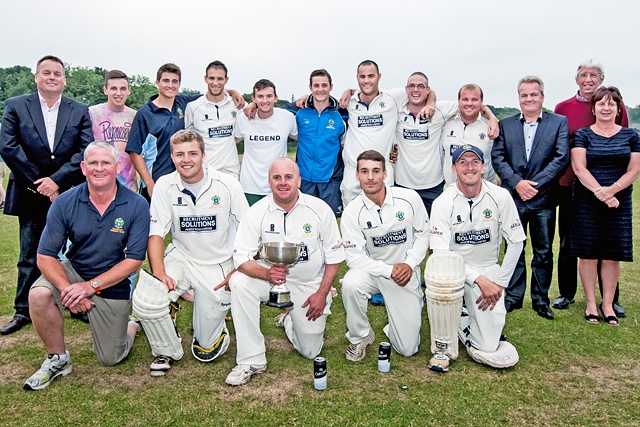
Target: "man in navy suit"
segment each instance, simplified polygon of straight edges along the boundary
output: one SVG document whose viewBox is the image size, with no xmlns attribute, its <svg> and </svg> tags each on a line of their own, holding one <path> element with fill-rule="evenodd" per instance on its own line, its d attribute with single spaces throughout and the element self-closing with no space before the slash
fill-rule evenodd
<svg viewBox="0 0 640 427">
<path fill-rule="evenodd" d="M 495 139 L 491 155 L 494 168 L 502 182 L 502 186 L 510 190 L 516 204 L 525 233 L 528 225 L 533 254 L 531 265 L 532 274 L 531 285 L 532 308 L 543 318 L 553 319 L 554 315 L 549 306 L 548 292 L 553 272 L 553 256 L 552 249 L 556 220 L 556 207 L 558 203 L 559 179 L 570 162 L 570 153 L 568 123 L 564 116 L 543 112 L 544 88 L 542 80 L 535 76 L 528 76 L 521 79 L 518 84 L 518 90 L 521 113 L 499 121 L 499 136 Z M 515 271 L 507 288 L 505 300 L 505 306 L 508 312 L 522 307 L 526 284 L 525 252 L 524 247 Z"/>
<path fill-rule="evenodd" d="M 47 213 L 54 199 L 61 193 L 84 180 L 80 167 L 84 148 L 93 140 L 91 124 L 87 106 L 61 95 L 66 83 L 63 60 L 49 54 L 38 61 L 35 76 L 37 92 L 12 98 L 6 100 L 0 136 L 0 154 L 11 171 L 7 189 L 4 214 L 19 216 L 20 234 L 20 253 L 18 263 L 18 276 L 15 303 L 16 314 L 0 331 L 4 335 L 14 333 L 31 322 L 28 303 L 28 295 L 32 284 L 41 274 L 36 264 L 36 253 L 40 237 L 44 228 Z"/>
</svg>

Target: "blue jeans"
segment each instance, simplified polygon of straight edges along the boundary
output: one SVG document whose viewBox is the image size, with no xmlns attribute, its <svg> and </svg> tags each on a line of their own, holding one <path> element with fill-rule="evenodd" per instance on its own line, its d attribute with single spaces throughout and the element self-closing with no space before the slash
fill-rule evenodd
<svg viewBox="0 0 640 427">
<path fill-rule="evenodd" d="M 531 291 L 532 307 L 549 306 L 548 292 L 551 282 L 553 270 L 553 254 L 552 249 L 556 220 L 556 208 L 542 210 L 518 212 L 526 234 L 528 228 L 533 254 L 531 264 L 532 277 L 531 282 Z M 526 276 L 525 249 L 523 248 L 515 270 L 506 291 L 505 301 L 511 301 L 516 308 L 522 306 L 526 287 Z"/>
<path fill-rule="evenodd" d="M 40 277 L 41 273 L 37 266 L 37 249 L 39 241 L 45 226 L 45 222 L 19 217 L 19 228 L 20 252 L 17 265 L 18 273 L 16 295 L 14 305 L 16 313 L 30 318 L 28 299 L 29 292 L 33 283 Z"/>
</svg>

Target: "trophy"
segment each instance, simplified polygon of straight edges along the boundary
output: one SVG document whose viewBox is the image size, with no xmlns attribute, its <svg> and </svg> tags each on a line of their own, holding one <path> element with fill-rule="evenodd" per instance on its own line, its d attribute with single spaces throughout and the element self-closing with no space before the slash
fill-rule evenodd
<svg viewBox="0 0 640 427">
<path fill-rule="evenodd" d="M 265 252 L 265 260 L 271 264 L 283 264 L 288 268 L 293 266 L 297 263 L 299 258 L 300 244 L 283 242 L 269 242 L 263 244 Z M 290 299 L 290 292 L 285 283 L 272 286 L 269 295 L 269 299 L 265 304 L 272 307 L 283 308 L 294 306 Z"/>
</svg>

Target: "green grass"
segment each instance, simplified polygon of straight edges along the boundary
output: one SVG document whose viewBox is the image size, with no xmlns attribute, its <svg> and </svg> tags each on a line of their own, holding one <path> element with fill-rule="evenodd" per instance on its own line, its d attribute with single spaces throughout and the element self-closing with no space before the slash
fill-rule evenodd
<svg viewBox="0 0 640 427">
<path fill-rule="evenodd" d="M 640 426 L 639 386 L 640 378 L 640 352 L 638 318 L 640 311 L 639 271 L 636 263 L 622 263 L 621 300 L 629 315 L 617 328 L 584 322 L 584 295 L 580 288 L 576 303 L 567 310 L 555 310 L 555 321 L 542 320 L 530 307 L 530 299 L 525 299 L 525 308 L 508 314 L 505 332 L 521 354 L 518 366 L 501 372 L 473 362 L 463 350 L 447 375 L 428 371 L 429 332 L 426 308 L 423 313 L 422 345 L 418 354 L 406 359 L 393 352 L 391 373 L 378 373 L 376 350 L 384 335 L 385 309 L 370 306 L 369 315 L 378 339 L 361 363 L 346 362 L 345 314 L 340 298 L 335 298 L 327 325 L 325 346 L 321 354 L 328 359 L 328 390 L 313 390 L 313 362 L 297 355 L 283 333 L 271 323 L 278 310 L 262 306 L 261 321 L 267 344 L 268 370 L 241 387 L 227 387 L 223 380 L 235 364 L 235 340 L 222 358 L 210 364 L 197 363 L 190 354 L 191 305 L 185 302 L 178 323 L 186 355 L 165 378 L 152 378 L 147 374 L 151 357 L 144 333 L 140 335 L 128 360 L 113 368 L 100 367 L 91 351 L 91 337 L 88 325 L 67 318 L 65 325 L 66 340 L 74 365 L 73 373 L 40 392 L 24 392 L 21 385 L 41 364 L 46 352 L 31 325 L 15 335 L 0 337 L 0 352 L 3 362 L 0 372 L 0 426 L 100 425 L 105 426 L 205 425 L 222 426 L 329 426 L 425 426 L 489 426 L 534 425 L 532 426 Z M 2 325 L 11 318 L 15 286 L 18 230 L 16 218 L 0 215 L 0 321 Z M 636 257 L 639 253 L 638 217 L 634 221 Z M 549 297 L 557 296 L 555 277 Z M 636 208 L 640 194 L 635 192 Z"/>
</svg>

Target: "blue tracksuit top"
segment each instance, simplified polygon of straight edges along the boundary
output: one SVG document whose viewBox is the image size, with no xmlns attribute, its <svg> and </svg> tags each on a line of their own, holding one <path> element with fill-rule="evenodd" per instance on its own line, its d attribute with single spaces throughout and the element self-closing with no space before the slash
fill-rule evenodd
<svg viewBox="0 0 640 427">
<path fill-rule="evenodd" d="M 300 170 L 301 178 L 306 181 L 317 183 L 325 183 L 332 179 L 341 179 L 344 167 L 341 152 L 341 143 L 340 139 L 346 129 L 345 121 L 346 113 L 342 115 L 338 107 L 338 101 L 330 96 L 330 106 L 319 114 L 313 104 L 313 97 L 309 96 L 306 108 L 298 110 L 294 103 L 285 104 L 284 108 L 295 114 L 298 128 L 298 146 L 296 160 Z"/>
</svg>

